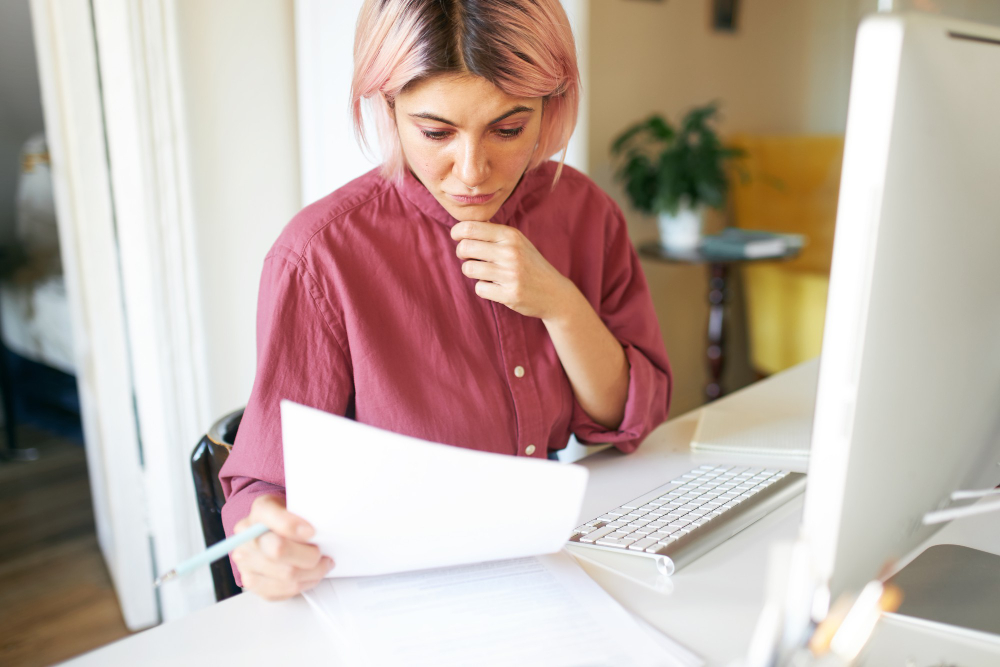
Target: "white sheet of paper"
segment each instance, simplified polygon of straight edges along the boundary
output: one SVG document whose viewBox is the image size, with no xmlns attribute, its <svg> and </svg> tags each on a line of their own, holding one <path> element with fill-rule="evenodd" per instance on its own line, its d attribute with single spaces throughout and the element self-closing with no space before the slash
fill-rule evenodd
<svg viewBox="0 0 1000 667">
<path fill-rule="evenodd" d="M 281 415 L 288 510 L 307 520 L 316 530 L 315 543 L 337 563 L 328 576 L 345 577 L 391 573 L 558 552 L 577 524 L 589 471 L 581 467 L 542 460 L 493 454 L 433 443 L 385 431 L 288 401 L 281 401 Z"/>
<path fill-rule="evenodd" d="M 671 650 L 672 641 L 656 642 L 619 604 L 592 581 L 566 553 L 548 555 L 380 577 L 327 580 L 304 595 L 328 624 L 340 661 L 348 665 L 428 667 L 509 666 L 613 665 L 689 667 L 700 662 L 684 649 Z"/>
</svg>

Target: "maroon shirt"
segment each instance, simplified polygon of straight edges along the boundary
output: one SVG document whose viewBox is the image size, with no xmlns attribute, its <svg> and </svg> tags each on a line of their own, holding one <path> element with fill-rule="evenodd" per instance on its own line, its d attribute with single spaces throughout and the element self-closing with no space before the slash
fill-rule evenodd
<svg viewBox="0 0 1000 667">
<path fill-rule="evenodd" d="M 666 418 L 672 385 L 670 368 L 646 282 L 618 205 L 586 176 L 566 166 L 554 191 L 550 188 L 557 164 L 550 161 L 527 173 L 491 221 L 518 228 L 555 268 L 574 282 L 624 348 L 631 369 L 623 422 L 612 432 L 592 421 L 577 402 L 543 323 L 475 295 L 474 280 L 464 276 L 449 229 L 457 222 L 409 172 L 400 187 L 385 180 L 374 170 L 302 210 L 288 223 L 264 261 L 257 311 L 258 370 L 232 452 L 219 475 L 227 500 L 221 515 L 228 535 L 237 521 L 248 515 L 253 499 L 262 493 L 285 493 L 278 401 L 287 399 L 391 431 L 440 443 L 505 454 L 546 458 L 549 451 L 565 448 L 571 432 L 583 443 L 613 443 L 624 452 L 634 451 L 642 439 Z"/>
</svg>

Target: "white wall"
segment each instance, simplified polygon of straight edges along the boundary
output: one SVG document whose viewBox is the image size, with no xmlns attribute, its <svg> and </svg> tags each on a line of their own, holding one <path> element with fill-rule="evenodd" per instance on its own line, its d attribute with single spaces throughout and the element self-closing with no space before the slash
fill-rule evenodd
<svg viewBox="0 0 1000 667">
<path fill-rule="evenodd" d="M 355 138 L 349 104 L 353 65 L 353 46 L 356 21 L 363 0 L 339 0 L 335 3 L 324 0 L 296 0 L 295 6 L 297 63 L 300 83 L 298 87 L 302 170 L 302 203 L 313 202 L 371 169 L 379 163 L 378 142 L 372 124 L 367 126 L 372 151 L 364 152 Z"/>
<path fill-rule="evenodd" d="M 20 167 L 19 156 L 22 145 L 32 135 L 44 129 L 43 114 L 33 42 L 28 0 L 4 0 L 0 5 L 0 243 L 12 240 L 14 234 L 16 190 Z"/>
<path fill-rule="evenodd" d="M 263 258 L 282 228 L 300 208 L 300 189 L 293 0 L 246 2 L 242 0 L 177 0 L 179 42 L 197 237 L 198 269 L 204 321 L 207 332 L 209 405 L 216 416 L 246 404 L 255 372 L 255 321 L 257 290 Z"/>
</svg>

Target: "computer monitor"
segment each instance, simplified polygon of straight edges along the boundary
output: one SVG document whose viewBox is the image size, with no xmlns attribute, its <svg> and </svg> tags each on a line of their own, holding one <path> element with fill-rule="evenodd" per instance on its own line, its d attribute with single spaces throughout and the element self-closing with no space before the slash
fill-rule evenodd
<svg viewBox="0 0 1000 667">
<path fill-rule="evenodd" d="M 858 30 L 851 88 L 842 177 L 803 522 L 803 535 L 821 585 L 826 583 L 831 599 L 876 577 L 886 562 L 903 557 L 935 530 L 922 524 L 923 515 L 946 504 L 953 489 L 992 487 L 1000 483 L 1000 29 L 924 14 L 867 17 Z"/>
</svg>

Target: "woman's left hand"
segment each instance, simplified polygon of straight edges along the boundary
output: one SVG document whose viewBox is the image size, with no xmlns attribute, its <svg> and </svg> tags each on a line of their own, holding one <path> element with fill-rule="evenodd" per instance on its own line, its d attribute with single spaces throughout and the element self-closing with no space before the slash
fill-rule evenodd
<svg viewBox="0 0 1000 667">
<path fill-rule="evenodd" d="M 558 319 L 572 289 L 576 289 L 573 283 L 552 266 L 520 231 L 514 228 L 490 222 L 462 221 L 452 226 L 451 237 L 458 242 L 456 252 L 458 257 L 467 260 L 462 265 L 463 274 L 476 281 L 475 290 L 480 297 L 500 303 L 523 315 L 548 320 Z"/>
</svg>

